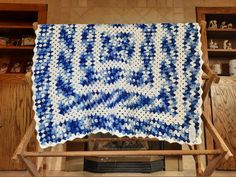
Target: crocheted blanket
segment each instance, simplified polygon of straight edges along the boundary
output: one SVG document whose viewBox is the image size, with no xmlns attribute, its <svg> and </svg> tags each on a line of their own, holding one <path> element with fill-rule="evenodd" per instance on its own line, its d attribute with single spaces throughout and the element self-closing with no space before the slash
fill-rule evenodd
<svg viewBox="0 0 236 177">
<path fill-rule="evenodd" d="M 38 26 L 34 58 L 33 59 L 33 95 L 37 135 L 40 146 L 44 148 L 77 138 L 81 138 L 91 133 L 104 132 L 119 136 L 156 138 L 172 142 L 191 144 L 201 144 L 201 96 L 202 92 L 201 88 L 202 62 L 201 56 L 200 29 L 198 23 L 173 24 L 161 23 L 159 24 L 112 24 L 108 25 L 80 24 L 43 24 Z"/>
</svg>

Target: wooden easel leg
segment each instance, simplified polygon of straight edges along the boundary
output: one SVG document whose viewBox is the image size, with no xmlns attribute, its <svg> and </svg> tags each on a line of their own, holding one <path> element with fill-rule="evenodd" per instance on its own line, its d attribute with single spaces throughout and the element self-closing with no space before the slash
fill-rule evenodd
<svg viewBox="0 0 236 177">
<path fill-rule="evenodd" d="M 37 160 L 37 169 L 39 172 L 43 171 L 44 167 L 43 167 L 45 159 L 45 157 L 38 157 Z M 39 146 L 37 149 L 38 152 L 43 152 L 43 148 L 42 150 Z"/>
<path fill-rule="evenodd" d="M 196 176 L 202 176 L 203 172 L 203 166 L 200 155 L 195 155 L 194 159 L 195 159 L 196 174 Z M 197 150 L 199 150 L 199 148 L 200 150 L 199 145 L 194 145 L 194 149 Z"/>
<path fill-rule="evenodd" d="M 203 102 L 205 100 L 209 91 L 210 87 L 214 80 L 214 77 L 210 77 L 206 82 L 203 87 L 203 92 L 202 96 Z"/>
<path fill-rule="evenodd" d="M 22 155 L 21 154 L 19 155 L 18 156 L 23 163 L 24 161 L 24 165 L 25 164 L 27 169 L 31 175 L 31 176 L 36 177 L 37 177 L 41 176 L 39 172 L 38 173 L 37 168 L 35 164 L 34 164 L 29 160 Z"/>
<path fill-rule="evenodd" d="M 229 159 L 228 158 L 233 156 L 232 152 L 230 150 L 227 145 L 226 145 L 224 141 L 212 123 L 212 122 L 209 121 L 206 117 L 204 111 L 202 115 L 202 117 L 201 115 L 203 122 L 211 135 L 214 140 L 218 146 L 222 149 L 222 153 L 225 152 L 227 152 L 224 155 L 225 160 Z"/>
<path fill-rule="evenodd" d="M 193 157 L 195 161 L 196 176 L 199 177 L 197 176 L 202 176 L 203 172 L 203 165 L 201 160 L 200 155 L 193 155 Z M 192 150 L 199 150 L 199 146 L 198 145 L 190 146 L 189 144 L 189 149 Z"/>
<path fill-rule="evenodd" d="M 21 140 L 12 158 L 14 160 L 18 159 L 22 161 L 26 166 L 27 170 L 29 171 L 32 176 L 40 176 L 40 174 L 37 170 L 36 164 L 35 166 L 31 161 L 24 157 L 23 153 L 26 151 L 28 144 L 34 132 L 35 128 L 35 124 L 36 124 L 34 120 L 33 120 L 27 130 L 25 134 Z"/>
<path fill-rule="evenodd" d="M 18 155 L 22 153 L 22 152 L 26 150 L 28 144 L 34 132 L 36 123 L 35 122 L 34 120 L 33 120 L 27 130 L 20 142 L 18 146 L 13 155 L 12 159 L 15 160 L 17 159 Z"/>
<path fill-rule="evenodd" d="M 218 155 L 209 162 L 208 165 L 205 170 L 203 174 L 203 176 L 211 176 L 216 168 L 218 167 L 224 158 L 227 152 L 225 152 L 223 153 L 219 155 Z"/>
<path fill-rule="evenodd" d="M 204 112 L 202 115 L 202 118 L 203 122 L 214 140 L 217 145 L 222 149 L 222 153 L 219 155 L 215 156 L 208 164 L 203 174 L 203 176 L 211 176 L 214 171 L 219 165 L 222 161 L 223 159 L 227 160 L 228 158 L 233 156 L 232 152 L 230 150 L 214 126 L 207 118 Z"/>
</svg>

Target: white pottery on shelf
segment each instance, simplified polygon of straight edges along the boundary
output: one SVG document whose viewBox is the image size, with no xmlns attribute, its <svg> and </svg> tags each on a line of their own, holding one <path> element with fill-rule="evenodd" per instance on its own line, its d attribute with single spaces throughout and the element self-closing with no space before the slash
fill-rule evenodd
<svg viewBox="0 0 236 177">
<path fill-rule="evenodd" d="M 214 64 L 213 63 L 212 68 L 215 72 L 217 74 L 222 74 L 222 69 L 221 64 Z"/>
<path fill-rule="evenodd" d="M 229 72 L 231 76 L 236 76 L 236 59 L 233 59 L 229 61 Z"/>
</svg>

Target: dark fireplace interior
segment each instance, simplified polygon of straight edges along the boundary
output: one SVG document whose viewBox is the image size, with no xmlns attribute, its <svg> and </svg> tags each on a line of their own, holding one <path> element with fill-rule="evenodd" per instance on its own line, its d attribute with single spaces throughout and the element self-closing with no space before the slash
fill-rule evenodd
<svg viewBox="0 0 236 177">
<path fill-rule="evenodd" d="M 126 157 L 120 156 L 111 157 L 86 157 L 84 160 L 84 171 L 99 172 L 103 173 L 106 172 L 141 172 L 146 173 L 163 170 L 164 168 L 164 156 L 124 156 Z M 87 145 L 87 151 L 97 151 L 110 150 L 108 151 L 117 150 L 146 150 L 163 149 L 163 142 L 159 141 L 136 140 L 128 141 L 89 141 Z M 109 134 L 105 134 L 99 133 L 100 134 L 91 135 L 90 138 L 109 138 L 113 137 L 118 138 Z"/>
</svg>

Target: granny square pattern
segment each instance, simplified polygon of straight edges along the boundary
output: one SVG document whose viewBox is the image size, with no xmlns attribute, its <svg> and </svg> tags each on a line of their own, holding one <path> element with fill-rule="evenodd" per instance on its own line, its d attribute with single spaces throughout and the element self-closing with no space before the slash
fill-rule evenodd
<svg viewBox="0 0 236 177">
<path fill-rule="evenodd" d="M 44 148 L 77 138 L 81 138 L 92 133 L 102 132 L 120 136 L 157 138 L 161 140 L 183 144 L 201 144 L 201 96 L 202 92 L 201 85 L 202 66 L 200 34 L 200 29 L 198 23 L 182 23 L 176 24 L 160 23 L 158 24 L 46 24 L 39 25 L 36 34 L 36 43 L 33 60 L 33 95 L 37 136 L 40 146 Z"/>
</svg>

